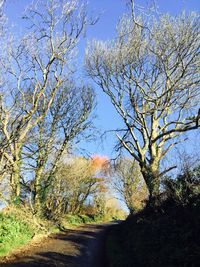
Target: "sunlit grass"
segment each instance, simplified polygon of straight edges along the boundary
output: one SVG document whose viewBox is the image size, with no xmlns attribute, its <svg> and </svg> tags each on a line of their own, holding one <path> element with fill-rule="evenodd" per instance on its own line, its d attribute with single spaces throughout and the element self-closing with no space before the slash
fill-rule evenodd
<svg viewBox="0 0 200 267">
<path fill-rule="evenodd" d="M 0 214 L 0 257 L 7 255 L 12 249 L 20 247 L 20 246 L 25 244 L 32 238 L 33 234 L 33 232 L 27 224 L 23 222 L 18 219 L 13 215 L 8 215 L 1 213 Z"/>
</svg>

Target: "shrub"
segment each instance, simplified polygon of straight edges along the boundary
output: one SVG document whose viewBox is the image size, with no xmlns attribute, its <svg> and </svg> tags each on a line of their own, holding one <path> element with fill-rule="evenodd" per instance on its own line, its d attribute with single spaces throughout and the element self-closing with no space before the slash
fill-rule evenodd
<svg viewBox="0 0 200 267">
<path fill-rule="evenodd" d="M 173 180 L 168 178 L 164 182 L 165 188 L 164 197 L 160 203 L 155 209 L 147 207 L 142 211 L 129 217 L 125 222 L 115 227 L 110 233 L 107 244 L 110 261 L 110 266 L 115 267 L 139 266 L 156 267 L 179 267 L 183 266 L 188 267 L 192 266 L 194 267 L 199 266 L 200 258 L 200 242 L 199 238 L 200 228 L 200 166 L 192 170 L 187 169 Z"/>
<path fill-rule="evenodd" d="M 183 173 L 178 175 L 176 179 L 174 180 L 167 178 L 164 181 L 164 186 L 168 200 L 173 200 L 176 204 L 184 206 L 188 205 L 193 206 L 200 206 L 200 164 L 198 167 L 193 169 L 194 170 L 186 169 L 185 169 Z"/>
<path fill-rule="evenodd" d="M 188 267 L 192 266 L 194 267 L 199 266 L 200 256 L 199 251 L 200 245 L 199 236 L 200 228 L 199 224 L 200 216 L 199 210 L 195 207 L 192 208 L 172 205 L 168 211 L 151 213 L 146 209 L 140 213 L 130 216 L 125 222 L 120 225 L 117 225 L 110 233 L 107 244 L 110 261 L 110 266 L 115 267 L 125 267 L 129 266 L 144 267 L 179 267 L 183 266 Z"/>
</svg>

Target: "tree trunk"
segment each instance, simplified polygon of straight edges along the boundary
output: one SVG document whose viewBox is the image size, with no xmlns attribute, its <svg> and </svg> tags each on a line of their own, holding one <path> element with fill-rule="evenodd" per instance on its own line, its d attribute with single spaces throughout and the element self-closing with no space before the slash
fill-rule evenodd
<svg viewBox="0 0 200 267">
<path fill-rule="evenodd" d="M 11 203 L 16 205 L 20 204 L 20 198 L 21 188 L 20 184 L 21 170 L 21 157 L 22 145 L 17 143 L 16 142 L 14 147 L 13 154 L 13 158 L 12 165 L 10 182 L 11 188 L 11 195 L 10 197 Z"/>
<path fill-rule="evenodd" d="M 34 209 L 36 213 L 41 215 L 42 209 L 42 194 L 41 181 L 43 169 L 43 166 L 40 166 L 36 171 L 35 181 L 34 188 Z"/>
<path fill-rule="evenodd" d="M 152 165 L 148 166 L 142 166 L 141 171 L 142 174 L 147 186 L 149 193 L 149 199 L 148 206 L 154 208 L 159 205 L 160 201 L 159 202 L 160 190 L 160 180 L 159 169 L 158 165 Z"/>
<path fill-rule="evenodd" d="M 11 177 L 10 183 L 11 185 L 11 195 L 10 200 L 11 198 L 11 203 L 15 204 L 19 204 L 20 202 L 20 167 L 16 161 L 15 166 L 13 166 Z"/>
</svg>

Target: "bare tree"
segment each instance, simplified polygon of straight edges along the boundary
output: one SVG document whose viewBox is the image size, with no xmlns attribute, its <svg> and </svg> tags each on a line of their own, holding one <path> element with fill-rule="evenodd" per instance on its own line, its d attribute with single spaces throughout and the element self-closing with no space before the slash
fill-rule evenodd
<svg viewBox="0 0 200 267">
<path fill-rule="evenodd" d="M 2 9 L 5 2 L 5 0 L 0 0 L 0 17 L 2 14 Z"/>
<path fill-rule="evenodd" d="M 10 173 L 10 180 L 12 201 L 18 199 L 20 194 L 20 182 L 22 159 L 22 152 L 23 146 L 27 139 L 30 131 L 38 124 L 39 124 L 48 113 L 58 91 L 66 83 L 71 72 L 71 61 L 74 55 L 74 50 L 79 40 L 80 35 L 84 30 L 87 23 L 85 8 L 77 1 L 66 1 L 51 0 L 49 1 L 37 1 L 28 7 L 23 18 L 26 20 L 29 26 L 28 33 L 18 40 L 14 40 L 13 36 L 9 37 L 7 41 L 7 46 L 4 52 L 4 57 L 0 58 L 0 63 L 3 67 L 1 75 L 3 80 L 0 93 L 0 126 L 1 132 L 0 161 L 5 161 L 9 167 Z M 38 115 L 38 108 L 43 112 Z"/>
<path fill-rule="evenodd" d="M 89 87 L 82 86 L 80 87 L 75 85 L 74 81 L 70 80 L 65 86 L 66 87 L 60 89 L 56 96 L 48 113 L 37 125 L 32 131 L 28 139 L 29 142 L 25 143 L 23 151 L 24 163 L 24 170 L 26 170 L 28 165 L 28 171 L 33 173 L 33 180 L 23 183 L 29 190 L 33 196 L 34 205 L 35 210 L 39 212 L 46 195 L 56 174 L 59 165 L 64 155 L 72 150 L 74 145 L 84 139 L 87 140 L 91 137 L 92 133 L 91 132 L 93 128 L 93 117 L 90 116 L 95 106 L 95 96 L 93 90 Z M 40 117 L 42 111 L 38 111 Z"/>
<path fill-rule="evenodd" d="M 66 213 L 79 213 L 83 207 L 83 205 L 89 196 L 93 195 L 98 190 L 99 184 L 100 179 L 96 178 L 94 170 L 91 166 L 91 160 L 84 158 L 75 158 L 71 157 L 71 161 L 68 157 L 68 161 L 64 162 L 60 162 L 58 171 L 56 172 L 53 180 L 46 196 L 45 201 L 46 208 L 49 214 L 54 215 L 60 215 Z"/>
<path fill-rule="evenodd" d="M 123 16 L 117 28 L 117 35 L 115 39 L 109 42 L 93 41 L 86 50 L 86 68 L 88 74 L 108 96 L 124 124 L 124 128 L 116 134 L 122 147 L 126 149 L 135 160 L 139 163 L 141 171 L 148 188 L 150 195 L 150 202 L 153 204 L 159 195 L 160 180 L 163 175 L 175 166 L 172 166 L 167 169 L 161 170 L 161 161 L 174 145 L 184 140 L 176 139 L 181 135 L 186 132 L 199 128 L 200 110 L 198 106 L 200 97 L 199 83 L 200 79 L 199 74 L 199 20 L 198 15 L 194 13 L 188 14 L 183 13 L 175 18 L 168 15 L 157 16 L 149 20 L 143 16 L 136 17 L 133 9 L 131 11 L 132 16 L 126 15 Z"/>
<path fill-rule="evenodd" d="M 120 200 L 124 202 L 128 208 L 131 214 L 139 210 L 143 207 L 148 196 L 146 185 L 143 178 L 140 170 L 139 165 L 135 160 L 131 160 L 128 158 L 121 158 L 117 160 L 113 167 L 112 180 L 111 184 L 113 188 L 119 196 Z"/>
</svg>

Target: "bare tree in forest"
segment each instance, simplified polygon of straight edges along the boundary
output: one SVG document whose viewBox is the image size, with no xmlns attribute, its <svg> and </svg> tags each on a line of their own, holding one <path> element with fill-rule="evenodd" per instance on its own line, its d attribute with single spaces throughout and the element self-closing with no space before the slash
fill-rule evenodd
<svg viewBox="0 0 200 267">
<path fill-rule="evenodd" d="M 0 162 L 3 162 L 9 169 L 11 192 L 12 201 L 19 199 L 20 191 L 20 182 L 23 146 L 27 139 L 30 132 L 35 126 L 39 124 L 48 113 L 57 94 L 61 87 L 63 88 L 66 82 L 68 82 L 68 77 L 71 73 L 71 61 L 74 56 L 74 50 L 85 27 L 88 22 L 84 6 L 77 1 L 65 1 L 52 0 L 48 1 L 37 1 L 28 7 L 23 18 L 26 20 L 29 26 L 27 34 L 17 40 L 9 33 L 6 45 L 2 43 L 1 49 L 4 50 L 0 59 L 1 71 L 0 104 L 0 136 L 1 140 L 0 149 Z M 38 108 L 41 112 L 39 116 Z"/>
<path fill-rule="evenodd" d="M 88 74 L 108 96 L 124 124 L 124 129 L 121 129 L 117 134 L 120 143 L 139 164 L 143 176 L 148 188 L 150 202 L 154 205 L 159 196 L 160 181 L 162 176 L 173 168 L 173 165 L 167 169 L 161 169 L 161 162 L 173 146 L 182 141 L 179 137 L 186 132 L 199 128 L 200 112 L 199 106 L 200 94 L 199 83 L 200 79 L 199 70 L 199 62 L 200 28 L 198 15 L 194 13 L 187 14 L 183 12 L 180 16 L 173 17 L 166 15 L 152 17 L 143 15 L 136 17 L 134 11 L 134 1 L 130 1 L 132 4 L 131 14 L 124 15 L 117 27 L 117 35 L 115 39 L 109 42 L 95 41 L 91 42 L 86 52 L 86 68 Z"/>
</svg>

